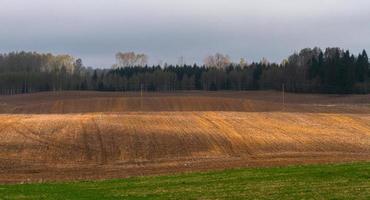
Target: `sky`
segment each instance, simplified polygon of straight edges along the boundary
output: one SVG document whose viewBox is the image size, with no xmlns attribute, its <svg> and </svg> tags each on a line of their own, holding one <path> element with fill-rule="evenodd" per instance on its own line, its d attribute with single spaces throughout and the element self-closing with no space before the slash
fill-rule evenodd
<svg viewBox="0 0 370 200">
<path fill-rule="evenodd" d="M 0 0 L 0 52 L 4 53 L 12 51 L 26 51 L 49 52 L 57 54 L 70 54 L 78 58 L 82 58 L 85 65 L 97 67 L 109 67 L 115 63 L 115 54 L 119 51 L 123 52 L 132 51 L 148 54 L 151 64 L 166 63 L 176 64 L 181 56 L 187 64 L 202 63 L 204 57 L 218 52 L 229 55 L 235 62 L 244 57 L 248 62 L 257 61 L 264 57 L 271 61 L 279 62 L 294 52 L 306 47 L 338 47 L 350 50 L 354 53 L 358 53 L 364 49 L 370 50 L 370 0 L 206 0 L 48 0 Z"/>
</svg>

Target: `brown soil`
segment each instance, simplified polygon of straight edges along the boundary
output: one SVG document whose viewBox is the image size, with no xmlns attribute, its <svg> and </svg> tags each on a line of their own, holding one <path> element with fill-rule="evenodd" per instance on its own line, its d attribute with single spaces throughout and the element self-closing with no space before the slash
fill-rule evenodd
<svg viewBox="0 0 370 200">
<path fill-rule="evenodd" d="M 370 160 L 370 110 L 367 101 L 370 97 L 366 95 L 344 96 L 287 94 L 285 107 L 281 101 L 281 94 L 277 92 L 207 92 L 171 93 L 145 93 L 144 98 L 135 93 L 64 92 L 62 93 L 43 93 L 28 95 L 6 96 L 0 97 L 0 133 L 0 182 L 4 183 L 119 178 L 141 175 L 147 175 L 253 166 L 277 166 L 295 164 L 343 162 Z"/>
</svg>

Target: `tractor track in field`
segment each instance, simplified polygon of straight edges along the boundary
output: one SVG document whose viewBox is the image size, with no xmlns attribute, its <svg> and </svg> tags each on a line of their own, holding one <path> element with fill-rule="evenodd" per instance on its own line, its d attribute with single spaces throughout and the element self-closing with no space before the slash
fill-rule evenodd
<svg viewBox="0 0 370 200">
<path fill-rule="evenodd" d="M 78 145 L 56 141 L 54 141 L 50 138 L 41 136 L 41 134 L 36 132 L 20 122 L 17 122 L 17 127 L 14 126 L 12 127 L 15 132 L 16 133 L 32 141 L 34 141 L 40 144 L 42 144 L 48 146 L 48 148 L 66 149 L 77 150 L 84 150 L 83 148 Z M 57 131 L 58 130 L 54 131 L 57 132 Z"/>
<path fill-rule="evenodd" d="M 106 164 L 107 162 L 107 152 L 103 139 L 100 128 L 95 118 L 92 118 L 91 120 L 95 131 L 95 135 L 97 139 L 99 145 L 100 159 L 100 164 Z"/>
<path fill-rule="evenodd" d="M 86 121 L 88 120 L 82 119 L 81 118 L 80 122 L 82 133 L 81 132 L 82 138 L 82 142 L 84 147 L 85 157 L 87 161 L 91 161 L 92 160 L 94 151 L 91 148 L 89 144 L 89 134 L 87 132 L 86 125 Z"/>
</svg>

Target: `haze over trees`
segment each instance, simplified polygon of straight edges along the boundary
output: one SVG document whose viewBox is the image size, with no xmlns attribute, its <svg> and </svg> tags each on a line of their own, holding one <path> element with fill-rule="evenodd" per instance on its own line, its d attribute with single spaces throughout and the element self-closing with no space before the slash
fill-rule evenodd
<svg viewBox="0 0 370 200">
<path fill-rule="evenodd" d="M 133 52 L 124 53 L 120 52 L 116 54 L 117 63 L 110 69 L 94 69 L 84 67 L 81 59 L 76 59 L 69 55 L 40 54 L 35 52 L 14 52 L 6 54 L 0 54 L 0 88 L 1 94 L 8 94 L 25 93 L 41 91 L 78 90 L 123 91 L 136 91 L 142 89 L 149 91 L 200 90 L 281 90 L 283 83 L 287 91 L 292 92 L 333 93 L 370 93 L 370 75 L 368 55 L 365 50 L 358 55 L 354 55 L 347 51 L 337 48 L 328 48 L 324 50 L 317 48 L 307 48 L 290 56 L 281 63 L 271 63 L 266 59 L 248 64 L 243 58 L 237 63 L 232 63 L 229 56 L 218 53 L 205 58 L 204 65 L 187 65 L 182 62 L 178 65 L 148 66 L 148 56 L 144 54 L 137 54 Z"/>
</svg>

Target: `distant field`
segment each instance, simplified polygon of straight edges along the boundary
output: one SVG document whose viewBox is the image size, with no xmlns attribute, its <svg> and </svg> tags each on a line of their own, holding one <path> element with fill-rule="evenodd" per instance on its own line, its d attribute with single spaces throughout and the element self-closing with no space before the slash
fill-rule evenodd
<svg viewBox="0 0 370 200">
<path fill-rule="evenodd" d="M 56 180 L 89 180 L 113 178 L 122 178 L 141 175 L 166 174 L 252 166 L 283 166 L 293 164 L 326 163 L 361 161 L 370 161 L 370 107 L 367 103 L 370 99 L 368 95 L 341 96 L 331 95 L 287 94 L 284 107 L 280 92 L 204 92 L 172 93 L 146 93 L 140 98 L 140 93 L 68 92 L 60 93 L 42 93 L 0 97 L 0 154 L 0 183 L 34 182 Z"/>
<path fill-rule="evenodd" d="M 170 176 L 142 177 L 132 178 L 121 180 L 115 180 L 92 182 L 58 183 L 14 185 L 0 185 L 0 199 L 7 200 L 29 200 L 33 199 L 56 200 L 67 200 L 90 199 L 88 200 L 111 199 L 361 199 L 365 200 L 370 199 L 370 163 L 356 163 L 352 164 L 320 165 L 276 168 L 238 169 L 215 172 L 183 174 Z"/>
<path fill-rule="evenodd" d="M 258 112 L 278 112 L 282 111 L 287 112 L 312 113 L 339 113 L 370 114 L 370 95 L 329 95 L 307 94 L 293 94 L 289 93 L 285 94 L 285 104 L 283 107 L 283 97 L 281 92 L 271 91 L 230 91 L 208 92 L 196 91 L 161 93 L 148 92 L 143 94 L 142 98 L 138 92 L 94 92 L 73 91 L 69 92 L 48 92 L 9 96 L 0 96 L 0 113 L 6 114 L 63 114 L 94 113 L 98 112 L 109 113 L 136 112 L 140 111 L 147 112 L 162 112 L 205 111 Z"/>
</svg>

